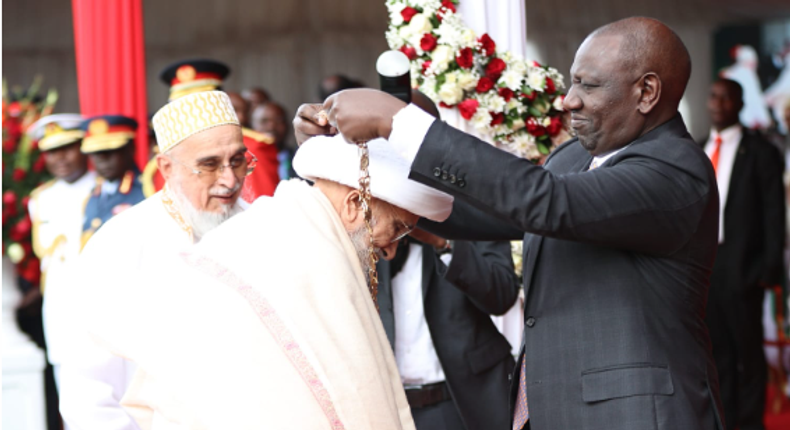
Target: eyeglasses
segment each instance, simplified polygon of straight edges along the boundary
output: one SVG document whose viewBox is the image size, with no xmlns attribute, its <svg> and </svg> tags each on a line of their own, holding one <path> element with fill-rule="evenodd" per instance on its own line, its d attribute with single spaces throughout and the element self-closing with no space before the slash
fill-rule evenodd
<svg viewBox="0 0 790 430">
<path fill-rule="evenodd" d="M 249 176 L 254 170 L 257 165 L 257 158 L 251 152 L 247 151 L 241 157 L 237 156 L 231 159 L 229 163 L 224 165 L 214 160 L 210 160 L 199 163 L 197 167 L 190 166 L 171 156 L 172 160 L 191 170 L 195 174 L 199 176 L 206 177 L 215 178 L 223 173 L 226 168 L 230 168 L 237 178 Z"/>
</svg>

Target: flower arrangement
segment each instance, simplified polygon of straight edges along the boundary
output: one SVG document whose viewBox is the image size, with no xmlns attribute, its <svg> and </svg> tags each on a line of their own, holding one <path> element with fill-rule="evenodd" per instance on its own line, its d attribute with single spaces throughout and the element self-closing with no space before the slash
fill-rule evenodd
<svg viewBox="0 0 790 430">
<path fill-rule="evenodd" d="M 464 24 L 457 10 L 458 0 L 386 0 L 390 19 L 386 38 L 391 49 L 401 50 L 411 61 L 412 86 L 417 88 L 441 106 L 447 108 L 457 108 L 461 116 L 466 120 L 483 136 L 489 138 L 502 148 L 527 159 L 536 160 L 549 153 L 553 146 L 552 139 L 563 131 L 562 106 L 564 86 L 563 77 L 556 69 L 525 60 L 508 52 L 498 51 L 494 40 L 487 34 L 478 36 Z"/>
<path fill-rule="evenodd" d="M 2 102 L 2 170 L 3 174 L 2 195 L 2 252 L 15 264 L 17 274 L 31 285 L 38 285 L 40 278 L 40 262 L 33 253 L 31 237 L 32 224 L 27 209 L 30 193 L 38 186 L 50 179 L 43 156 L 37 147 L 37 142 L 31 140 L 26 133 L 27 128 L 38 119 L 51 113 L 57 98 L 57 92 L 51 89 L 46 98 L 42 99 L 37 96 L 41 85 L 41 79 L 37 77 L 29 88 L 25 92 L 17 88 L 10 95 L 4 79 Z"/>
</svg>

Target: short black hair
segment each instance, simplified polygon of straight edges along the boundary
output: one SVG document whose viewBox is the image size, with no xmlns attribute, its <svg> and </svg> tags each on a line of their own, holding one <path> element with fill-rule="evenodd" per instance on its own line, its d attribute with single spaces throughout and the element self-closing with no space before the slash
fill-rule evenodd
<svg viewBox="0 0 790 430">
<path fill-rule="evenodd" d="M 720 83 L 726 86 L 732 97 L 737 101 L 743 103 L 743 88 L 738 82 L 731 79 L 725 78 L 719 78 L 713 83 Z"/>
</svg>

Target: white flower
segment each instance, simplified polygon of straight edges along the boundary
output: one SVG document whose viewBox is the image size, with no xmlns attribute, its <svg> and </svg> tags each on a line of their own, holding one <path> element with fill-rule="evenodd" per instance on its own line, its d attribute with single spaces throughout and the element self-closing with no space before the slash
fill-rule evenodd
<svg viewBox="0 0 790 430">
<path fill-rule="evenodd" d="M 515 58 L 513 61 L 509 62 L 507 68 L 517 73 L 523 77 L 527 72 L 527 66 L 523 59 L 519 58 Z"/>
<path fill-rule="evenodd" d="M 408 25 L 409 29 L 411 35 L 419 35 L 420 37 L 424 34 L 433 30 L 433 25 L 427 15 L 419 12 L 418 14 L 414 15 Z"/>
<path fill-rule="evenodd" d="M 530 134 L 526 132 L 514 133 L 512 140 L 508 146 L 521 156 L 528 159 L 532 159 L 539 158 L 541 155 L 535 143 L 534 137 Z"/>
<path fill-rule="evenodd" d="M 475 113 L 470 120 L 470 122 L 477 130 L 486 132 L 490 132 L 490 123 L 492 118 L 489 112 L 485 109 L 479 106 Z"/>
<path fill-rule="evenodd" d="M 563 103 L 565 96 L 561 95 L 556 97 L 555 98 L 552 105 L 552 106 L 555 110 L 559 111 L 563 111 L 564 110 Z"/>
<path fill-rule="evenodd" d="M 390 18 L 390 22 L 392 26 L 401 26 L 404 22 L 401 13 L 407 5 L 404 3 L 398 2 L 394 2 L 396 3 L 391 3 L 387 4 L 387 8 L 389 13 Z"/>
<path fill-rule="evenodd" d="M 477 38 L 475 33 L 472 29 L 467 29 L 462 33 L 460 42 L 462 47 L 473 47 L 475 43 Z"/>
<path fill-rule="evenodd" d="M 400 48 L 404 45 L 404 40 L 399 34 L 397 28 L 391 27 L 385 34 L 386 39 L 390 49 L 396 50 Z"/>
<path fill-rule="evenodd" d="M 433 73 L 440 73 L 444 71 L 447 67 L 450 62 L 454 60 L 454 53 L 452 49 L 448 46 L 444 45 L 440 45 L 431 53 L 431 60 L 432 62 L 430 67 L 433 71 Z"/>
<path fill-rule="evenodd" d="M 546 116 L 540 121 L 542 126 L 547 127 L 551 124 L 551 121 L 550 117 Z"/>
<path fill-rule="evenodd" d="M 448 45 L 455 49 L 459 48 L 462 46 L 464 31 L 464 25 L 458 16 L 454 14 L 447 14 L 435 32 L 439 37 L 439 43 Z"/>
<path fill-rule="evenodd" d="M 439 102 L 439 97 L 436 91 L 436 80 L 434 76 L 426 76 L 421 86 L 419 87 L 420 91 L 435 102 Z"/>
<path fill-rule="evenodd" d="M 516 131 L 521 129 L 525 127 L 525 123 L 523 119 L 519 118 L 519 119 L 514 120 L 511 127 L 513 131 Z"/>
<path fill-rule="evenodd" d="M 518 101 L 516 97 L 513 97 L 506 105 L 506 109 L 507 111 L 516 110 L 520 112 L 518 113 L 521 113 L 519 108 L 523 108 L 523 104 Z"/>
<path fill-rule="evenodd" d="M 487 93 L 479 98 L 482 106 L 484 106 L 487 110 L 492 111 L 496 113 L 503 112 L 506 104 L 504 98 L 495 93 Z"/>
<path fill-rule="evenodd" d="M 461 88 L 466 91 L 470 91 L 476 87 L 478 81 L 478 77 L 471 73 L 463 71 L 459 71 L 457 77 L 458 83 Z"/>
<path fill-rule="evenodd" d="M 406 25 L 398 29 L 398 36 L 405 41 L 407 41 L 412 35 L 413 34 L 410 26 Z"/>
<path fill-rule="evenodd" d="M 540 68 L 531 67 L 528 71 L 527 83 L 532 89 L 540 92 L 544 91 L 546 83 L 545 76 L 545 71 Z"/>
<path fill-rule="evenodd" d="M 463 98 L 463 90 L 458 84 L 455 79 L 448 79 L 445 83 L 441 85 L 438 94 L 440 100 L 445 103 L 449 105 L 454 105 L 460 102 Z M 448 78 L 454 76 L 451 73 Z"/>
<path fill-rule="evenodd" d="M 545 102 L 537 102 L 533 104 L 534 109 L 535 108 L 543 115 L 547 114 L 551 108 L 551 107 L 552 106 Z"/>
<path fill-rule="evenodd" d="M 12 263 L 16 264 L 23 260 L 25 256 L 25 251 L 23 247 L 18 243 L 13 243 L 7 248 L 6 253 L 11 261 Z"/>
<path fill-rule="evenodd" d="M 524 76 L 523 73 L 519 73 L 518 71 L 514 70 L 508 68 L 501 76 L 498 82 L 504 83 L 506 87 L 516 92 L 521 86 L 522 81 Z"/>
</svg>

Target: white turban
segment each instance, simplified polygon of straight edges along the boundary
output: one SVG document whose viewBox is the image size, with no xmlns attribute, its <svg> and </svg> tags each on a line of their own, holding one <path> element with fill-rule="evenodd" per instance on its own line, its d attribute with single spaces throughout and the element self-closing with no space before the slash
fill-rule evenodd
<svg viewBox="0 0 790 430">
<path fill-rule="evenodd" d="M 439 222 L 446 220 L 452 211 L 453 197 L 445 193 L 409 179 L 410 164 L 394 150 L 385 139 L 376 139 L 368 142 L 370 164 L 369 169 L 372 196 L 424 218 Z M 340 134 L 332 137 L 318 136 L 311 138 L 300 147 L 293 160 L 293 168 L 299 176 L 310 180 L 323 179 L 339 183 L 354 188 L 359 188 L 360 158 L 358 147 L 345 141 Z"/>
</svg>

